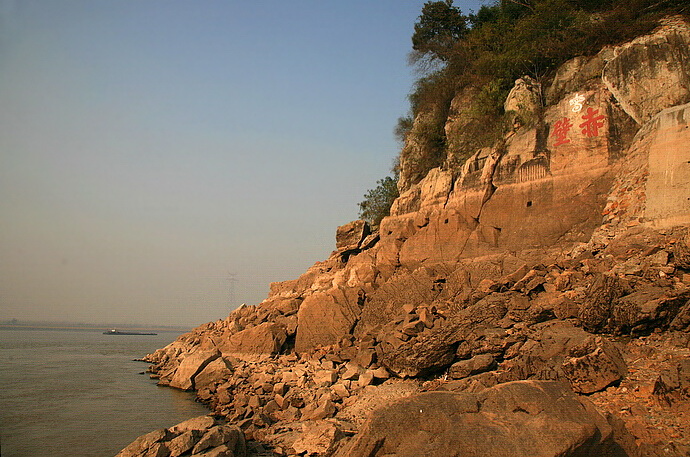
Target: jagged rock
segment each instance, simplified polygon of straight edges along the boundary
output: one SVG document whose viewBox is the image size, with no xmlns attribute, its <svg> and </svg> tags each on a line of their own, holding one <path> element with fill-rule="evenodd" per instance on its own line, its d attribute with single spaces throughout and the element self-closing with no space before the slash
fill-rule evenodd
<svg viewBox="0 0 690 457">
<path fill-rule="evenodd" d="M 199 417 L 192 418 L 182 422 L 174 426 L 169 429 L 172 433 L 179 434 L 189 431 L 196 430 L 202 430 L 207 429 L 215 425 L 215 421 L 213 417 L 209 416 L 197 416 Z"/>
<path fill-rule="evenodd" d="M 334 383 L 337 379 L 337 372 L 334 370 L 321 370 L 316 372 L 315 371 L 313 378 L 314 382 L 318 385 L 323 385 L 328 386 Z"/>
<path fill-rule="evenodd" d="M 230 365 L 227 360 L 222 357 L 218 357 L 206 365 L 199 373 L 194 376 L 193 381 L 194 389 L 200 390 L 213 385 L 216 383 L 220 383 L 228 379 L 232 374 Z"/>
<path fill-rule="evenodd" d="M 690 102 L 690 26 L 681 22 L 672 25 L 669 23 L 652 34 L 639 37 L 614 49 L 614 57 L 608 61 L 604 68 L 602 78 L 607 87 L 616 98 L 627 113 L 641 125 L 663 109 Z"/>
<path fill-rule="evenodd" d="M 145 454 L 141 454 L 145 457 L 170 457 L 170 451 L 167 446 L 163 443 L 155 443 Z"/>
<path fill-rule="evenodd" d="M 343 336 L 350 332 L 360 313 L 358 302 L 359 298 L 356 290 L 350 289 L 344 290 L 337 288 L 332 288 L 328 292 L 312 294 L 306 298 L 301 305 L 298 314 L 298 327 L 295 344 L 295 350 L 300 353 L 317 347 L 333 344 L 341 340 Z"/>
<path fill-rule="evenodd" d="M 494 357 L 488 354 L 480 354 L 468 360 L 462 360 L 455 363 L 448 369 L 448 376 L 452 379 L 460 379 L 490 370 L 496 367 L 497 365 Z"/>
<path fill-rule="evenodd" d="M 363 373 L 359 375 L 357 382 L 360 387 L 365 387 L 372 384 L 374 381 L 374 374 L 372 370 L 368 370 Z"/>
<path fill-rule="evenodd" d="M 184 390 L 189 390 L 194 388 L 194 377 L 198 374 L 211 362 L 221 356 L 218 350 L 210 351 L 198 351 L 191 354 L 184 358 L 175 372 L 170 381 L 169 386 Z"/>
<path fill-rule="evenodd" d="M 687 301 L 679 311 L 669 326 L 671 330 L 686 331 L 690 330 L 690 301 Z"/>
<path fill-rule="evenodd" d="M 298 311 L 301 300 L 296 298 L 281 298 L 272 299 L 271 304 L 271 308 L 276 310 L 285 316 L 289 316 L 294 314 Z"/>
<path fill-rule="evenodd" d="M 476 394 L 437 392 L 425 393 L 399 401 L 376 411 L 354 439 L 336 453 L 335 457 L 374 457 L 392 455 L 401 457 L 426 455 L 441 456 L 461 455 L 547 457 L 572 457 L 588 455 L 618 456 L 611 427 L 587 400 L 579 398 L 560 382 L 519 381 L 499 385 Z"/>
<path fill-rule="evenodd" d="M 287 339 L 287 333 L 284 326 L 271 322 L 264 322 L 254 327 L 248 328 L 233 335 L 226 341 L 219 343 L 219 348 L 223 353 L 256 354 L 277 354 Z"/>
<path fill-rule="evenodd" d="M 341 252 L 355 250 L 359 249 L 362 242 L 370 232 L 368 224 L 363 220 L 356 220 L 337 228 L 336 237 L 336 249 Z"/>
<path fill-rule="evenodd" d="M 198 434 L 191 430 L 181 434 L 168 442 L 167 446 L 170 452 L 170 457 L 177 457 L 185 453 L 193 448 L 196 443 L 198 439 Z"/>
<path fill-rule="evenodd" d="M 601 337 L 596 337 L 566 321 L 551 321 L 535 325 L 529 338 L 520 348 L 519 354 L 501 365 L 502 369 L 518 379 L 532 379 L 557 380 L 570 383 L 574 391 L 588 393 L 600 390 L 621 379 L 627 374 L 627 368 L 616 345 Z"/>
<path fill-rule="evenodd" d="M 360 250 L 364 250 L 368 249 L 372 247 L 378 242 L 380 238 L 378 233 L 371 233 L 364 238 L 360 244 Z"/>
<path fill-rule="evenodd" d="M 611 384 L 621 380 L 627 373 L 627 367 L 619 350 L 611 343 L 601 337 L 591 336 L 578 345 L 569 349 L 569 357 L 562 363 L 561 367 L 573 390 L 580 393 L 588 394 L 602 390 Z"/>
<path fill-rule="evenodd" d="M 300 455 L 312 456 L 313 455 L 324 456 L 329 455 L 334 450 L 337 443 L 344 436 L 337 425 L 326 421 L 320 420 L 303 424 L 300 438 L 294 442 L 293 447 L 294 451 Z"/>
<path fill-rule="evenodd" d="M 390 375 L 388 371 L 385 367 L 381 367 L 371 370 L 372 376 L 376 379 L 387 379 L 391 376 Z"/>
<path fill-rule="evenodd" d="M 202 454 L 205 457 L 235 457 L 237 454 L 229 447 L 225 445 L 222 445 Z"/>
<path fill-rule="evenodd" d="M 458 340 L 455 334 L 455 329 L 449 326 L 444 328 L 434 329 L 419 334 L 415 339 L 399 344 L 392 343 L 390 338 L 383 338 L 382 342 L 377 347 L 377 354 L 379 362 L 390 371 L 401 377 L 410 376 L 417 376 L 446 368 L 452 363 L 455 356 L 455 351 Z"/>
<path fill-rule="evenodd" d="M 673 249 L 673 262 L 678 268 L 682 268 L 686 270 L 690 269 L 690 232 L 686 230 L 682 238 L 678 242 L 674 244 Z"/>
<path fill-rule="evenodd" d="M 579 317 L 584 328 L 589 331 L 600 331 L 607 325 L 612 313 L 614 301 L 624 295 L 624 289 L 619 279 L 614 276 L 598 275 L 586 292 L 584 302 L 580 305 Z"/>
<path fill-rule="evenodd" d="M 303 418 L 306 420 L 319 420 L 331 417 L 335 414 L 337 410 L 335 405 L 330 398 L 323 398 L 315 404 L 310 411 L 307 407 L 303 413 Z"/>
<path fill-rule="evenodd" d="M 370 347 L 366 347 L 358 350 L 356 355 L 354 359 L 356 363 L 363 367 L 367 367 L 371 365 L 375 360 L 376 352 L 374 348 Z"/>
<path fill-rule="evenodd" d="M 153 450 L 152 454 L 158 454 L 160 446 L 155 446 L 163 441 L 168 440 L 171 436 L 166 429 L 161 429 L 146 434 L 139 437 L 126 447 L 119 452 L 115 457 L 135 457 L 147 454 L 151 450 Z"/>
<path fill-rule="evenodd" d="M 681 396 L 690 397 L 690 360 L 681 360 L 674 363 L 672 367 L 661 372 L 655 381 L 653 393 L 656 395 L 669 398 L 668 397 L 677 391 Z"/>
<path fill-rule="evenodd" d="M 620 298 L 614 303 L 612 317 L 612 325 L 615 331 L 624 334 L 642 334 L 649 333 L 657 328 L 666 328 L 679 312 L 681 308 L 687 301 L 687 296 L 668 296 L 666 289 L 659 287 L 647 287 Z"/>
<path fill-rule="evenodd" d="M 366 226 L 359 220 L 338 228 L 337 251 L 295 280 L 272 284 L 269 297 L 258 306 L 241 306 L 224 320 L 202 325 L 149 357 L 152 375 L 167 384 L 184 364 L 193 365 L 193 356 L 219 347 L 232 367 L 219 357 L 188 377 L 215 413 L 235 420 L 247 436 L 267 443 L 282 434 L 275 451 L 290 455 L 302 420 L 327 418 L 335 424 L 344 417 L 361 425 L 360 416 L 388 398 L 399 380 L 390 376 L 423 377 L 447 372 L 448 376 L 404 380 L 415 388 L 472 391 L 521 378 L 560 380 L 594 399 L 639 396 L 649 401 L 645 408 L 685 401 L 681 367 L 637 378 L 640 360 L 649 355 L 642 350 L 630 359 L 629 349 L 647 342 L 637 336 L 670 329 L 690 331 L 690 242 L 675 224 L 690 224 L 689 105 L 674 106 L 649 118 L 630 143 L 638 126 L 620 107 L 651 113 L 687 87 L 667 91 L 661 86 L 645 93 L 616 87 L 613 97 L 600 78 L 607 60 L 624 67 L 668 70 L 661 61 L 629 60 L 636 53 L 666 55 L 665 46 L 676 46 L 668 33 L 658 50 L 655 38 L 569 61 L 557 71 L 542 110 L 525 109 L 521 96 L 535 107 L 535 92 L 516 88 L 505 107 L 535 116 L 525 125 L 514 124 L 508 135 L 492 147 L 472 146 L 456 132 L 475 121 L 469 111 L 476 88 L 468 87 L 455 95 L 446 124 L 447 155 L 441 167 L 417 166 L 432 156 L 422 141 L 425 127 L 441 125 L 447 109 L 436 106 L 419 112 L 401 159 L 400 195 L 377 233 L 366 235 Z M 391 423 L 390 431 L 401 430 L 399 437 L 375 445 L 370 455 L 441 455 L 438 446 L 455 444 L 461 435 L 475 437 L 474 444 L 504 443 L 495 424 L 502 421 L 530 445 L 510 444 L 495 455 L 614 455 L 605 450 L 585 447 L 601 439 L 610 443 L 606 430 L 554 420 L 548 407 L 537 414 L 551 393 L 536 400 L 517 401 L 510 395 L 486 402 L 481 395 L 458 401 L 473 412 L 424 416 L 423 431 L 401 429 L 407 421 Z M 633 363 L 629 374 L 615 343 L 588 332 L 610 332 L 632 336 L 624 356 Z M 167 455 L 170 440 L 186 441 L 181 430 L 145 445 L 144 454 Z M 199 440 L 194 449 L 214 455 L 230 454 L 228 443 L 202 449 L 200 443 L 219 440 L 208 430 L 191 434 Z M 638 405 L 616 407 L 610 410 L 630 423 L 648 414 Z M 331 453 L 335 441 L 314 431 L 327 444 L 296 447 L 302 453 Z M 276 354 L 293 350 L 300 355 L 273 357 L 241 357 L 250 353 Z M 673 57 L 687 67 L 687 46 Z M 567 411 L 570 396 L 553 403 Z M 653 442 L 636 428 L 634 440 Z M 435 432 L 444 437 L 423 449 Z M 501 420 L 481 423 L 490 412 Z M 668 447 L 659 447 L 649 454 L 668 453 Z M 570 450 L 553 450 L 570 441 Z M 683 350 L 687 345 L 687 335 L 681 335 Z M 504 412 L 496 405 L 501 402 L 509 406 Z M 663 435 L 679 440 L 682 433 Z M 473 432 L 472 424 L 486 424 Z"/>
<path fill-rule="evenodd" d="M 223 424 L 217 425 L 213 417 L 207 416 L 200 416 L 188 420 L 167 429 L 160 430 L 141 436 L 120 452 L 116 457 L 175 457 L 183 455 L 197 456 L 197 455 L 221 457 L 247 457 L 247 448 L 244 434 L 239 428 Z"/>
<path fill-rule="evenodd" d="M 419 268 L 411 273 L 407 272 L 402 272 L 395 275 L 382 284 L 374 293 L 368 296 L 362 311 L 362 316 L 355 332 L 356 336 L 366 334 L 371 327 L 388 323 L 400 313 L 405 305 L 413 307 L 425 303 L 431 303 L 439 295 L 439 291 L 433 289 L 434 281 L 438 278 L 426 268 Z"/>
</svg>

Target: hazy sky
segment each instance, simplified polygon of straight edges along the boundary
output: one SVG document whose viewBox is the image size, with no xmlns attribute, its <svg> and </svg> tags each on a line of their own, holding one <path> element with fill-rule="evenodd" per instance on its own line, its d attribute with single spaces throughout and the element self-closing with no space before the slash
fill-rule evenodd
<svg viewBox="0 0 690 457">
<path fill-rule="evenodd" d="M 198 324 L 224 317 L 240 303 L 257 304 L 267 296 L 269 282 L 292 279 L 333 250 L 336 227 L 356 218 L 363 194 L 387 173 L 399 148 L 392 133 L 398 117 L 407 114 L 407 98 L 415 73 L 406 65 L 411 33 L 424 1 L 400 0 L 0 0 L 0 319 L 32 319 L 106 323 Z M 455 1 L 465 13 L 489 1 Z"/>
</svg>

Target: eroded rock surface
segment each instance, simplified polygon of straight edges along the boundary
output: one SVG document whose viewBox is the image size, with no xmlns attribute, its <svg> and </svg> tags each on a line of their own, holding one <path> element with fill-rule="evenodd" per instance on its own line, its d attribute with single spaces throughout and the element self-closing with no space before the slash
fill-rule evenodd
<svg viewBox="0 0 690 457">
<path fill-rule="evenodd" d="M 611 428 L 604 417 L 599 414 L 589 402 L 577 397 L 565 386 L 557 382 L 535 381 L 520 381 L 502 384 L 475 394 L 466 393 L 434 392 L 425 393 L 402 400 L 376 411 L 352 442 L 334 455 L 342 457 L 372 457 L 393 455 L 402 457 L 431 456 L 459 456 L 470 455 L 493 456 L 558 457 L 589 455 L 608 456 L 626 455 L 615 442 Z"/>
<path fill-rule="evenodd" d="M 224 319 L 205 324 L 146 357 L 159 384 L 194 390 L 217 416 L 237 426 L 245 439 L 270 445 L 275 455 L 458 455 L 460 451 L 485 455 L 554 455 L 686 456 L 690 447 L 690 368 L 685 360 L 690 343 L 690 207 L 688 203 L 688 101 L 687 23 L 667 22 L 652 34 L 589 57 L 579 57 L 564 64 L 545 88 L 523 77 L 505 105 L 515 112 L 529 112 L 534 124 L 516 124 L 496 146 L 478 150 L 462 163 L 452 163 L 462 154 L 452 135 L 465 125 L 463 104 L 474 95 L 469 89 L 455 95 L 447 123 L 449 162 L 420 176 L 411 160 L 425 160 L 420 134 L 439 110 L 418 115 L 403 153 L 399 197 L 374 234 L 362 220 L 338 227 L 334 252 L 296 279 L 271 284 L 268 298 L 256 306 L 241 306 Z M 215 443 L 224 436 L 214 424 L 205 439 L 192 432 L 157 432 L 138 439 L 143 453 L 190 453 L 202 442 Z M 537 90 L 545 94 L 547 106 L 538 106 Z M 214 445 L 214 455 L 224 455 L 226 444 Z M 599 413 L 581 395 L 591 398 Z"/>
</svg>

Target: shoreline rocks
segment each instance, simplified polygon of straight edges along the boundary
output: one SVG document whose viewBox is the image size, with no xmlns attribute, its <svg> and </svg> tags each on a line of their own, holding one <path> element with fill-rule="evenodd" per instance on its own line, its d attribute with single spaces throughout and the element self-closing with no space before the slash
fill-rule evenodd
<svg viewBox="0 0 690 457">
<path fill-rule="evenodd" d="M 200 416 L 185 421 L 169 428 L 155 431 L 141 436 L 117 454 L 116 457 L 174 457 L 183 456 L 230 457 L 248 457 L 247 446 L 244 435 L 238 427 L 220 423 L 214 418 L 210 416 Z"/>
<path fill-rule="evenodd" d="M 248 441 L 268 444 L 274 456 L 457 455 L 444 445 L 483 455 L 589 455 L 643 457 L 690 456 L 690 267 L 688 119 L 688 93 L 682 88 L 665 98 L 655 77 L 668 74 L 671 81 L 688 79 L 687 59 L 659 62 L 644 60 L 650 49 L 675 60 L 673 49 L 688 42 L 690 25 L 667 23 L 649 36 L 565 63 L 545 90 L 548 106 L 533 110 L 541 126 L 515 125 L 502 146 L 476 151 L 459 169 L 432 169 L 425 177 L 403 177 L 402 193 L 374 233 L 363 220 L 345 224 L 336 230 L 336 250 L 297 279 L 271 284 L 268 298 L 256 306 L 241 306 L 224 319 L 204 324 L 144 358 L 160 384 L 197 392 L 197 397 Z M 140 455 L 189 454 L 216 424 L 202 431 L 153 433 L 139 439 Z M 573 130 L 560 138 L 548 132 L 559 122 L 578 123 L 597 114 L 596 130 Z M 529 100 L 538 83 L 522 79 L 511 98 Z M 626 74 L 636 74 L 644 91 L 628 89 Z M 561 400 L 570 414 L 553 407 Z"/>
</svg>

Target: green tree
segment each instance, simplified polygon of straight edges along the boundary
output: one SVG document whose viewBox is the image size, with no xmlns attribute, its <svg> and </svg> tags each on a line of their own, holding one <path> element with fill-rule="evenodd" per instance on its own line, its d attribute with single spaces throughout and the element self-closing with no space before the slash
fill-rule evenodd
<svg viewBox="0 0 690 457">
<path fill-rule="evenodd" d="M 373 227 L 377 227 L 380 223 L 382 219 L 390 214 L 390 209 L 393 202 L 398 196 L 397 180 L 389 176 L 377 181 L 377 187 L 373 189 L 368 190 L 364 196 L 364 200 L 359 203 L 360 211 L 360 218 L 366 220 Z"/>
<path fill-rule="evenodd" d="M 414 33 L 412 37 L 413 49 L 419 53 L 428 55 L 446 61 L 455 43 L 468 32 L 468 18 L 464 16 L 459 8 L 453 6 L 452 0 L 444 1 L 429 1 L 424 4 L 420 17 L 414 27 Z"/>
</svg>

